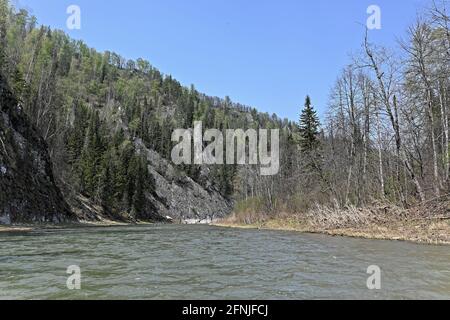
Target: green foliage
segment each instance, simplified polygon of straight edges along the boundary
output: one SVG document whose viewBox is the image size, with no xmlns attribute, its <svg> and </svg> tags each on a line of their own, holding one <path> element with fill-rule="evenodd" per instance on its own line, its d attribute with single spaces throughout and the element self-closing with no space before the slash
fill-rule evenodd
<svg viewBox="0 0 450 320">
<path fill-rule="evenodd" d="M 301 139 L 300 144 L 302 151 L 307 152 L 311 152 L 317 149 L 319 145 L 319 137 L 318 139 L 320 123 L 316 110 L 313 107 L 309 96 L 307 95 L 304 108 L 301 113 L 300 120 L 300 131 Z"/>
<path fill-rule="evenodd" d="M 100 133 L 101 130 L 100 125 L 99 115 L 97 111 L 93 111 L 91 114 L 85 142 L 82 152 L 81 161 L 81 191 L 87 194 L 95 194 L 98 185 L 98 181 L 101 173 L 102 155 L 105 149 L 103 138 Z"/>
</svg>

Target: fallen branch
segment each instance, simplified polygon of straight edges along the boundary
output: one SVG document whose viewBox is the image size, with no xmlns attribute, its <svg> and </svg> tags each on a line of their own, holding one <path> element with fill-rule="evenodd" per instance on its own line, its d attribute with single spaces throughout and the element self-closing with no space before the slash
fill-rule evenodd
<svg viewBox="0 0 450 320">
<path fill-rule="evenodd" d="M 446 217 L 444 216 L 442 217 L 433 217 L 419 218 L 415 218 L 409 219 L 412 221 L 418 221 L 435 220 L 450 220 L 450 217 Z"/>
<path fill-rule="evenodd" d="M 1 137 L 0 136 L 0 141 L 3 147 L 4 151 L 7 157 L 8 156 L 9 156 L 7 152 L 6 147 Z"/>
</svg>

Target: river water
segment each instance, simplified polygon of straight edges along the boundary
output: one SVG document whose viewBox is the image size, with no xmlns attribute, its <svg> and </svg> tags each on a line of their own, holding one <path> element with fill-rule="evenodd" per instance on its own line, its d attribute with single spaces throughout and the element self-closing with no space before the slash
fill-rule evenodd
<svg viewBox="0 0 450 320">
<path fill-rule="evenodd" d="M 400 242 L 367 240 L 273 231 L 245 230 L 193 225 L 150 225 L 144 226 L 96 227 L 49 230 L 39 230 L 27 233 L 0 233 L 0 299 L 252 299 L 450 299 L 450 248 L 446 246 L 429 246 Z M 371 290 L 367 289 L 367 268 L 372 265 L 381 267 L 381 290 Z M 67 268 L 73 265 L 79 266 L 81 271 L 81 290 L 69 290 L 66 284 L 68 277 Z"/>
</svg>

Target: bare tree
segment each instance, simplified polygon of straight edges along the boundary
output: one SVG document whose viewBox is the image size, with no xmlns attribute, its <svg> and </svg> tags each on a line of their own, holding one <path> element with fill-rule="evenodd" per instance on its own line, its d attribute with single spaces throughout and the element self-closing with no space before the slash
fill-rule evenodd
<svg viewBox="0 0 450 320">
<path fill-rule="evenodd" d="M 421 186 L 411 165 L 404 149 L 403 148 L 399 120 L 399 113 L 397 97 L 395 94 L 395 87 L 399 84 L 395 81 L 397 71 L 396 64 L 384 51 L 377 53 L 381 56 L 377 56 L 368 41 L 368 35 L 366 30 L 366 35 L 364 45 L 366 55 L 368 58 L 368 67 L 373 71 L 378 82 L 378 94 L 387 114 L 394 132 L 396 148 L 395 150 L 397 159 L 400 159 L 404 165 L 414 184 L 418 195 L 421 201 L 425 201 L 425 195 Z M 397 166 L 397 180 L 400 186 L 402 186 L 401 179 L 401 173 L 400 166 Z M 400 195 L 403 203 L 406 203 L 403 187 L 401 187 Z M 385 68 L 382 69 L 381 65 L 385 64 Z"/>
</svg>

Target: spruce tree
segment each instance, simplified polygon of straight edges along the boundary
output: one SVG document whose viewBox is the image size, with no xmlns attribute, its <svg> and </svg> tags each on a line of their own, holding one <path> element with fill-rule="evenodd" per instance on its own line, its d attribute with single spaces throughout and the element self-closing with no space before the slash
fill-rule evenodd
<svg viewBox="0 0 450 320">
<path fill-rule="evenodd" d="M 92 112 L 87 132 L 87 135 L 81 158 L 81 187 L 83 192 L 90 196 L 94 196 L 94 192 L 97 188 L 101 170 L 101 162 L 104 149 L 102 138 L 100 132 L 100 124 L 99 115 L 97 111 Z"/>
<path fill-rule="evenodd" d="M 112 160 L 110 156 L 105 156 L 102 162 L 102 171 L 100 176 L 99 187 L 99 193 L 100 201 L 103 206 L 107 208 L 111 208 L 113 200 L 114 193 L 113 186 L 113 182 L 111 168 L 111 164 Z"/>
<path fill-rule="evenodd" d="M 319 146 L 320 142 L 318 137 L 319 133 L 320 122 L 316 112 L 311 103 L 311 99 L 307 95 L 304 108 L 301 113 L 300 120 L 300 128 L 301 142 L 300 140 L 301 151 L 309 153 L 315 151 Z"/>
<path fill-rule="evenodd" d="M 194 86 L 192 85 L 190 90 L 187 94 L 187 101 L 185 105 L 185 128 L 190 128 L 193 123 L 195 110 L 198 103 L 197 97 L 197 93 Z"/>
<path fill-rule="evenodd" d="M 132 214 L 135 218 L 139 218 L 139 216 L 143 214 L 145 209 L 145 193 L 147 180 L 148 172 L 146 165 L 145 160 L 140 158 L 136 158 L 137 165 L 137 169 L 135 179 L 135 183 L 134 194 L 132 200 Z"/>
</svg>

